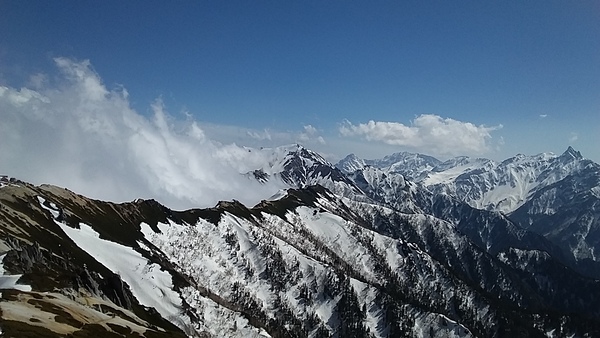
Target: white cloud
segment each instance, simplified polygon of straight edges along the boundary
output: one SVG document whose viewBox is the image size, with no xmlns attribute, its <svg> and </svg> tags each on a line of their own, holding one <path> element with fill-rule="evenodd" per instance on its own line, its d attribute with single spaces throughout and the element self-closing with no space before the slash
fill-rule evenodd
<svg viewBox="0 0 600 338">
<path fill-rule="evenodd" d="M 265 140 L 270 140 L 272 139 L 271 135 L 267 129 L 266 129 L 261 132 L 259 132 L 251 130 L 247 130 L 246 134 L 250 137 L 254 139 L 262 141 Z"/>
<path fill-rule="evenodd" d="M 315 127 L 309 124 L 310 125 L 306 125 L 302 128 L 304 128 L 306 134 L 310 135 L 314 135 L 317 134 L 318 131 L 317 130 Z"/>
<path fill-rule="evenodd" d="M 326 144 L 325 139 L 321 136 L 319 135 L 319 131 L 313 126 L 309 124 L 303 127 L 304 131 L 302 132 L 298 135 L 298 139 L 302 142 L 307 143 L 315 142 L 322 145 Z"/>
<path fill-rule="evenodd" d="M 540 114 L 539 117 L 543 119 L 549 116 L 546 114 Z"/>
<path fill-rule="evenodd" d="M 194 121 L 179 121 L 171 119 L 160 101 L 152 105 L 153 116 L 148 118 L 139 114 L 130 107 L 126 90 L 122 88 L 109 90 L 90 66 L 89 61 L 78 62 L 59 57 L 55 61 L 64 78 L 57 87 L 49 87 L 45 81 L 36 81 L 37 89 L 0 87 L 0 173 L 37 183 L 57 184 L 94 198 L 122 201 L 138 198 L 154 198 L 175 208 L 210 206 L 223 199 L 235 199 L 251 204 L 276 192 L 278 187 L 261 185 L 240 174 L 260 167 L 264 160 L 261 155 L 234 144 L 224 145 L 209 138 L 203 128 Z"/>
<path fill-rule="evenodd" d="M 578 133 L 574 132 L 571 132 L 568 141 L 569 139 L 569 143 L 573 143 L 577 141 L 579 136 Z"/>
<path fill-rule="evenodd" d="M 436 115 L 425 114 L 416 117 L 409 126 L 396 122 L 386 122 L 372 121 L 355 125 L 346 120 L 338 129 L 343 137 L 359 137 L 369 141 L 375 141 L 407 148 L 411 150 L 436 155 L 463 155 L 467 154 L 474 155 L 486 153 L 490 150 L 489 142 L 492 138 L 491 132 L 503 126 L 488 127 L 441 117 Z"/>
</svg>

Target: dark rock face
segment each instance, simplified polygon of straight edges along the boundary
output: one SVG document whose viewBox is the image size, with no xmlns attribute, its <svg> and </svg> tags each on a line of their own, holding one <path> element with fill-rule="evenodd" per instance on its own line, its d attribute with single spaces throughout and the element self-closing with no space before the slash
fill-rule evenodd
<svg viewBox="0 0 600 338">
<path fill-rule="evenodd" d="M 46 266 L 44 256 L 38 243 L 36 242 L 30 245 L 23 245 L 17 240 L 11 238 L 7 241 L 9 245 L 13 250 L 9 251 L 5 259 L 5 262 L 15 267 L 14 272 L 23 273 L 31 272 L 34 266 Z"/>
</svg>

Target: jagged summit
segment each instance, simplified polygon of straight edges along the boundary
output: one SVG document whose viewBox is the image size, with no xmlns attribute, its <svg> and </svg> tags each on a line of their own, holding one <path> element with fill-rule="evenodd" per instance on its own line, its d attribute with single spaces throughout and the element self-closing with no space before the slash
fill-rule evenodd
<svg viewBox="0 0 600 338">
<path fill-rule="evenodd" d="M 575 150 L 575 149 L 570 146 L 569 146 L 565 152 L 560 156 L 562 157 L 566 157 L 575 159 L 579 160 L 584 158 L 583 157 L 580 152 Z"/>
<path fill-rule="evenodd" d="M 365 161 L 356 156 L 355 154 L 351 153 L 341 160 L 335 165 L 338 168 L 344 173 L 348 174 L 364 168 L 366 166 Z"/>
<path fill-rule="evenodd" d="M 253 171 L 247 174 L 248 177 L 253 177 L 261 183 L 272 182 L 281 182 L 277 185 L 282 187 L 302 188 L 313 185 L 321 185 L 335 192 L 342 193 L 360 193 L 360 189 L 350 180 L 346 176 L 342 171 L 334 166 L 322 156 L 318 153 L 304 147 L 298 144 L 294 144 L 275 148 L 264 148 L 260 149 L 266 160 L 261 168 L 257 168 Z"/>
</svg>

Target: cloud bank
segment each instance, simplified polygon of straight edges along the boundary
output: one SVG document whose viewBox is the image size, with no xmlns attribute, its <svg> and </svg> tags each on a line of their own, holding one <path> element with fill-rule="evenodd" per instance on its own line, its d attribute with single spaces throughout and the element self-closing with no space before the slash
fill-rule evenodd
<svg viewBox="0 0 600 338">
<path fill-rule="evenodd" d="M 194 121 L 175 121 L 168 115 L 160 100 L 151 105 L 152 115 L 149 119 L 130 108 L 127 91 L 122 88 L 108 89 L 91 67 L 89 61 L 80 62 L 58 57 L 55 62 L 61 73 L 60 82 L 49 86 L 44 76 L 36 76 L 35 89 L 25 88 L 18 89 L 0 86 L 0 174 L 6 174 L 35 183 L 48 183 L 60 185 L 94 198 L 116 201 L 124 201 L 139 198 L 155 198 L 173 208 L 182 208 L 212 206 L 219 200 L 237 199 L 245 203 L 252 204 L 275 193 L 279 187 L 261 185 L 240 174 L 261 167 L 265 161 L 261 154 L 233 144 L 222 144 L 207 137 L 205 131 Z"/>
<path fill-rule="evenodd" d="M 339 128 L 340 135 L 347 137 L 358 137 L 370 141 L 382 142 L 390 145 L 401 146 L 410 150 L 440 156 L 455 155 L 476 155 L 488 152 L 490 148 L 491 132 L 501 128 L 502 126 L 487 127 L 482 125 L 478 126 L 468 122 L 464 122 L 429 114 L 423 114 L 415 118 L 410 126 L 395 122 L 388 122 L 372 121 L 355 125 L 348 121 L 344 122 Z"/>
</svg>

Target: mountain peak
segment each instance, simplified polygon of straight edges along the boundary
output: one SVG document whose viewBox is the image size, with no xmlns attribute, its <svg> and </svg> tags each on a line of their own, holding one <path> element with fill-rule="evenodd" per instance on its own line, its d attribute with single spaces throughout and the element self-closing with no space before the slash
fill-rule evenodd
<svg viewBox="0 0 600 338">
<path fill-rule="evenodd" d="M 569 146 L 565 152 L 560 156 L 565 157 L 567 157 L 575 159 L 582 159 L 583 157 L 580 152 L 575 150 L 575 149 L 570 146 Z"/>
<path fill-rule="evenodd" d="M 286 163 L 292 161 L 293 159 L 300 160 L 309 166 L 315 163 L 319 163 L 325 165 L 331 165 L 323 156 L 316 152 L 306 148 L 300 144 L 296 144 L 296 145 L 288 150 L 287 159 Z"/>
<path fill-rule="evenodd" d="M 351 153 L 337 163 L 335 166 L 343 172 L 349 174 L 347 173 L 352 173 L 365 167 L 365 163 L 363 159 L 358 158 L 355 154 Z"/>
</svg>

